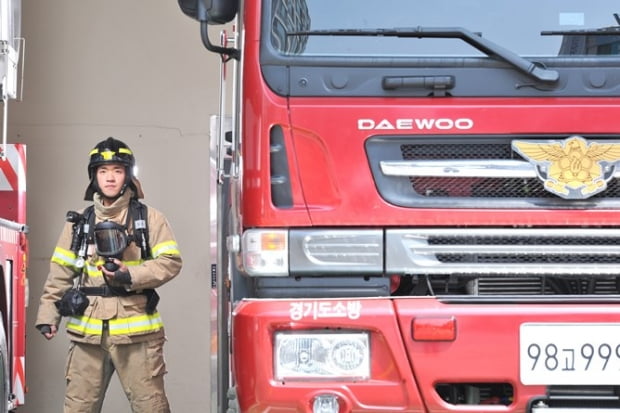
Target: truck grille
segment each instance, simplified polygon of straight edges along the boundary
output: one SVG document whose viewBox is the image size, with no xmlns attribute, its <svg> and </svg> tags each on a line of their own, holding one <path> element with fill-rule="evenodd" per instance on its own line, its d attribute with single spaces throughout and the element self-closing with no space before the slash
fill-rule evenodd
<svg viewBox="0 0 620 413">
<path fill-rule="evenodd" d="M 543 228 L 536 229 L 489 228 L 485 229 L 394 229 L 386 231 L 386 273 L 413 276 L 416 280 L 425 279 L 432 293 L 443 293 L 481 295 L 513 294 L 518 295 L 547 294 L 617 294 L 620 274 L 620 230 L 607 228 L 571 229 Z"/>
<path fill-rule="evenodd" d="M 511 149 L 512 140 L 563 140 L 568 136 L 529 136 L 501 136 L 417 137 L 413 138 L 399 137 L 373 137 L 367 141 L 366 148 L 372 170 L 379 192 L 385 200 L 398 206 L 417 207 L 467 208 L 485 206 L 495 208 L 607 208 L 620 206 L 620 186 L 616 175 L 609 183 L 606 190 L 586 200 L 565 200 L 545 190 L 542 181 L 537 177 L 535 168 Z M 619 137 L 583 136 L 590 141 L 617 141 Z"/>
</svg>

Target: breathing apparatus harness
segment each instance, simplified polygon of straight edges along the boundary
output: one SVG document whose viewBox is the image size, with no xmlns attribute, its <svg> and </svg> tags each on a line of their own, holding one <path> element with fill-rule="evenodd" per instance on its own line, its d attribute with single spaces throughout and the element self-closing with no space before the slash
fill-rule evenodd
<svg viewBox="0 0 620 413">
<path fill-rule="evenodd" d="M 94 204 L 85 209 L 83 214 L 73 211 L 68 211 L 66 220 L 73 223 L 71 249 L 78 257 L 77 268 L 83 268 L 85 262 L 88 246 L 95 244 L 96 247 L 100 247 L 102 243 L 97 245 L 94 234 L 99 224 L 95 224 Z M 133 234 L 127 234 L 126 243 L 123 248 L 127 246 L 132 242 L 139 246 L 141 251 L 141 257 L 143 260 L 151 258 L 150 247 L 148 241 L 147 206 L 136 199 L 132 199 L 130 203 L 125 226 L 120 226 L 126 231 L 129 226 L 130 219 L 132 219 Z M 117 251 L 103 251 L 99 250 L 100 255 L 106 257 L 115 258 Z"/>
<path fill-rule="evenodd" d="M 139 291 L 128 291 L 124 288 L 110 285 L 104 275 L 105 286 L 99 287 L 82 287 L 82 281 L 87 253 L 89 245 L 95 245 L 98 254 L 106 259 L 106 269 L 113 270 L 113 258 L 120 259 L 125 248 L 133 241 L 141 249 L 141 258 L 145 260 L 151 258 L 151 253 L 148 238 L 147 206 L 136 199 L 131 199 L 125 227 L 115 223 L 111 226 L 106 224 L 112 221 L 105 221 L 95 224 L 94 204 L 87 207 L 82 214 L 75 211 L 68 211 L 66 217 L 67 222 L 73 223 L 72 232 L 71 250 L 77 255 L 76 266 L 79 270 L 78 286 L 68 291 L 62 299 L 57 302 L 57 306 L 61 315 L 82 315 L 88 304 L 88 296 L 100 296 L 104 297 L 123 296 L 142 294 L 147 296 L 147 304 L 146 309 L 148 314 L 153 314 L 160 298 L 154 289 L 147 289 Z M 111 234 L 115 232 L 121 236 L 117 239 L 110 238 L 105 242 L 97 242 L 98 238 L 95 234 L 100 224 L 104 224 L 104 234 Z M 126 233 L 132 218 L 132 234 Z"/>
</svg>

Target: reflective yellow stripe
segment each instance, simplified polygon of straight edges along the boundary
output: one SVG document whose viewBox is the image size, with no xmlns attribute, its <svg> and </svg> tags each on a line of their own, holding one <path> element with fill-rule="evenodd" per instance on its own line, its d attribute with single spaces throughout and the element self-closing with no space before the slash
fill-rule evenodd
<svg viewBox="0 0 620 413">
<path fill-rule="evenodd" d="M 56 247 L 52 256 L 51 261 L 61 265 L 68 267 L 76 268 L 77 255 L 72 251 L 64 249 L 60 247 Z"/>
<path fill-rule="evenodd" d="M 94 265 L 89 263 L 86 267 L 86 272 L 89 277 L 102 277 L 102 272 L 98 268 L 99 265 L 103 265 L 104 263 L 105 262 L 101 261 L 94 264 Z"/>
<path fill-rule="evenodd" d="M 109 329 L 110 335 L 128 335 L 140 333 L 144 333 L 157 331 L 163 327 L 163 323 L 159 313 L 157 312 L 151 315 L 147 314 L 143 315 L 120 319 L 114 319 L 109 321 Z"/>
<path fill-rule="evenodd" d="M 133 154 L 129 148 L 118 148 L 118 153 L 124 153 L 128 155 L 133 155 Z M 88 156 L 92 156 L 98 153 L 99 153 L 99 149 L 95 148 L 88 154 Z M 101 154 L 108 153 L 114 154 L 115 152 L 108 149 L 104 150 L 106 151 L 101 152 Z"/>
<path fill-rule="evenodd" d="M 98 267 L 104 265 L 105 261 L 100 259 L 95 262 L 94 264 L 90 263 L 86 266 L 86 272 L 88 276 L 93 278 L 102 277 L 102 273 Z M 130 267 L 139 265 L 145 261 L 143 260 L 132 260 L 130 261 L 122 261 L 126 266 Z"/>
<path fill-rule="evenodd" d="M 102 320 L 90 318 L 83 316 L 78 317 L 69 317 L 67 324 L 67 330 L 73 332 L 84 335 L 102 335 L 102 330 L 103 324 Z"/>
<path fill-rule="evenodd" d="M 141 334 L 159 331 L 163 326 L 163 322 L 159 313 L 157 312 L 151 315 L 146 314 L 137 316 L 109 320 L 109 335 L 124 335 Z M 78 334 L 87 335 L 101 335 L 103 328 L 103 321 L 101 320 L 83 316 L 79 317 L 69 317 L 67 324 L 67 330 Z"/>
<path fill-rule="evenodd" d="M 176 242 L 172 241 L 168 241 L 155 245 L 152 249 L 152 254 L 154 258 L 156 258 L 161 255 L 165 254 L 170 255 L 180 255 L 180 251 L 178 250 L 178 246 Z"/>
</svg>

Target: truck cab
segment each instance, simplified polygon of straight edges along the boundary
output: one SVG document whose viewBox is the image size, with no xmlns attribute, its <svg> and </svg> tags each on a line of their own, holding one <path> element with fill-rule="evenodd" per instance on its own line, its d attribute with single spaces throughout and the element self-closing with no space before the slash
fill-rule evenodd
<svg viewBox="0 0 620 413">
<path fill-rule="evenodd" d="M 222 56 L 221 118 L 230 117 L 232 127 L 220 129 L 216 137 L 217 236 L 218 358 L 218 411 L 323 412 L 341 413 L 352 411 L 567 413 L 575 411 L 620 412 L 620 389 L 616 375 L 620 362 L 620 258 L 620 186 L 620 136 L 617 125 L 620 101 L 620 18 L 613 2 L 501 1 L 320 0 L 180 1 L 183 12 L 199 21 L 205 48 Z M 209 39 L 209 25 L 228 24 L 219 44 Z"/>
</svg>

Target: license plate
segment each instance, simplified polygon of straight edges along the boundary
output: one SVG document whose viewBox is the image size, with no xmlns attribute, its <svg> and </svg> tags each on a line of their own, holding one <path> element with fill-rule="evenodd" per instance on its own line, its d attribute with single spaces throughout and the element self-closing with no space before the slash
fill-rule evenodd
<svg viewBox="0 0 620 413">
<path fill-rule="evenodd" d="M 520 326 L 520 377 L 523 385 L 618 385 L 620 381 L 620 323 L 527 323 Z"/>
</svg>

